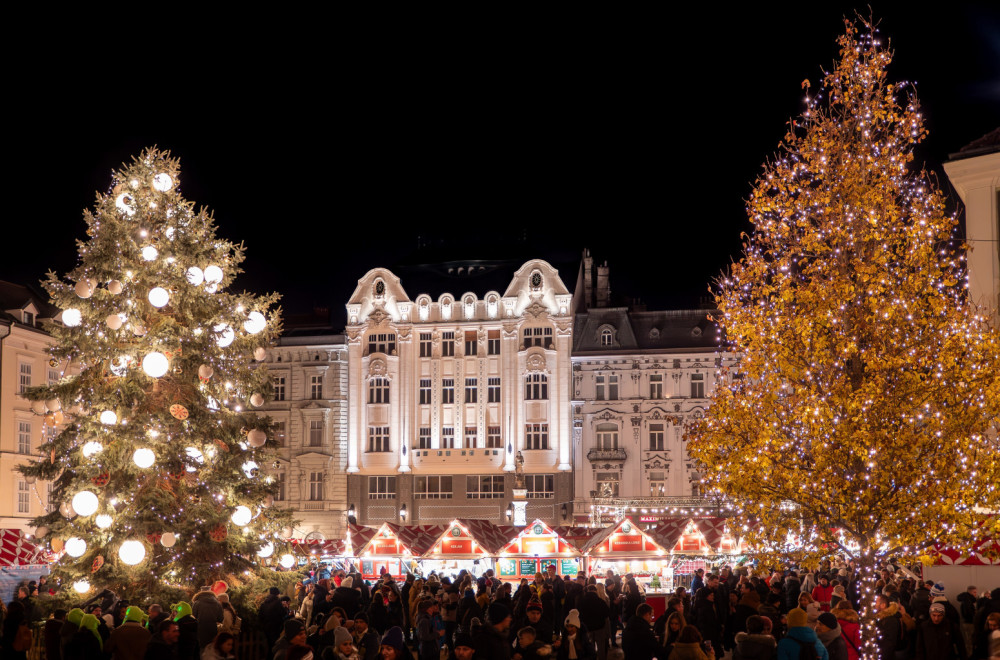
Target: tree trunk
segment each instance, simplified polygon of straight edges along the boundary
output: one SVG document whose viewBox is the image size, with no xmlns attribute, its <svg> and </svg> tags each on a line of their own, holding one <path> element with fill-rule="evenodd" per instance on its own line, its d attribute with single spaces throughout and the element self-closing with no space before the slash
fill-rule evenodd
<svg viewBox="0 0 1000 660">
<path fill-rule="evenodd" d="M 876 606 L 875 599 L 878 594 L 875 587 L 878 577 L 876 556 L 870 548 L 865 548 L 858 557 L 857 591 L 859 599 L 859 615 L 861 642 L 859 649 L 861 658 L 865 660 L 879 660 L 879 632 L 876 626 Z"/>
</svg>

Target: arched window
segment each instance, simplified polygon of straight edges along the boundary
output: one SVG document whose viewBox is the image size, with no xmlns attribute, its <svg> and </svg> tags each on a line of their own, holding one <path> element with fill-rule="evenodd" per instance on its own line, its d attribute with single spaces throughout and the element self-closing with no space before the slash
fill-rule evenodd
<svg viewBox="0 0 1000 660">
<path fill-rule="evenodd" d="M 548 400 L 547 375 L 540 373 L 533 373 L 526 376 L 525 385 L 525 400 Z"/>
<path fill-rule="evenodd" d="M 389 384 L 389 379 L 382 377 L 376 377 L 369 380 L 369 398 L 368 403 L 372 404 L 379 403 L 390 403 Z"/>
<path fill-rule="evenodd" d="M 610 329 L 606 328 L 601 331 L 600 336 L 600 340 L 601 346 L 612 346 L 613 342 L 613 333 Z"/>
<path fill-rule="evenodd" d="M 619 428 L 617 424 L 607 423 L 596 426 L 597 448 L 603 450 L 611 450 L 618 449 Z"/>
</svg>

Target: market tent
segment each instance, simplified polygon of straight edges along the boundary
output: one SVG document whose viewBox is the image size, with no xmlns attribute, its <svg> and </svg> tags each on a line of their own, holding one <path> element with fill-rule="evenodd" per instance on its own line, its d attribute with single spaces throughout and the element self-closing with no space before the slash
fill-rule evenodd
<svg viewBox="0 0 1000 660">
<path fill-rule="evenodd" d="M 541 520 L 536 519 L 525 527 L 501 549 L 500 554 L 505 555 L 546 556 L 561 555 L 581 555 L 579 548 L 562 537 L 555 528 L 550 527 Z"/>
<path fill-rule="evenodd" d="M 435 538 L 428 551 L 422 557 L 435 559 L 468 558 L 474 559 L 497 556 L 502 548 L 517 534 L 517 528 L 510 526 L 498 526 L 487 520 L 457 519 L 446 526 L 443 532 Z"/>
<path fill-rule="evenodd" d="M 348 547 L 348 551 L 351 556 L 358 556 L 361 548 L 368 544 L 371 539 L 376 533 L 378 529 L 351 523 L 348 525 L 346 543 Z"/>
<path fill-rule="evenodd" d="M 364 544 L 356 547 L 356 556 L 406 556 L 419 557 L 427 551 L 444 531 L 446 527 L 441 525 L 408 526 L 385 522 L 373 532 Z"/>
<path fill-rule="evenodd" d="M 663 556 L 669 554 L 669 549 L 657 542 L 651 534 L 644 531 L 629 518 L 625 518 L 616 524 L 603 530 L 593 537 L 583 549 L 584 554 L 596 557 L 600 556 L 629 557 L 644 557 Z"/>
<path fill-rule="evenodd" d="M 0 529 L 0 567 L 36 565 L 47 563 L 44 550 L 24 537 L 19 529 L 6 529 Z"/>
<path fill-rule="evenodd" d="M 674 550 L 680 542 L 691 521 L 691 518 L 677 518 L 662 521 L 648 532 L 663 548 Z"/>
<path fill-rule="evenodd" d="M 587 544 L 594 535 L 596 530 L 590 527 L 574 526 L 563 525 L 565 526 L 557 526 L 552 528 L 555 533 L 561 538 L 571 545 L 578 551 L 582 552 L 583 547 Z"/>
<path fill-rule="evenodd" d="M 290 541 L 291 543 L 293 552 L 298 555 L 328 557 L 332 556 L 339 557 L 345 556 L 346 550 L 346 541 L 339 539 L 322 540 L 318 539 L 294 539 Z"/>
<path fill-rule="evenodd" d="M 960 566 L 1000 566 L 1000 542 L 990 531 L 998 528 L 998 521 L 996 517 L 991 517 L 984 520 L 980 525 L 981 532 L 964 548 L 958 548 L 941 544 L 934 544 L 927 552 L 930 562 L 924 561 L 931 565 Z"/>
</svg>

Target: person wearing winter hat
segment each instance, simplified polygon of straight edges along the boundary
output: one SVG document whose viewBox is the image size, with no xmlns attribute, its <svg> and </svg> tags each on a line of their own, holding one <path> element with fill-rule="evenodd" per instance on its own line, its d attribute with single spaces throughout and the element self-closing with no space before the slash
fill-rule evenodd
<svg viewBox="0 0 1000 660">
<path fill-rule="evenodd" d="M 843 632 L 835 615 L 828 612 L 824 612 L 817 617 L 816 633 L 822 643 L 827 650 L 830 660 L 848 660 L 849 656 L 847 643 L 842 634 Z"/>
<path fill-rule="evenodd" d="M 61 657 L 66 657 L 66 649 L 72 637 L 79 629 L 79 625 L 84 615 L 83 609 L 78 608 L 73 608 L 68 612 L 59 632 L 60 640 Z"/>
<path fill-rule="evenodd" d="M 290 649 L 299 646 L 306 646 L 306 632 L 304 624 L 301 620 L 295 619 L 288 619 L 284 622 L 282 636 L 275 645 L 273 655 L 273 660 L 285 660 Z"/>
<path fill-rule="evenodd" d="M 474 643 L 471 635 L 463 632 L 459 632 L 455 634 L 453 648 L 452 652 L 449 657 L 449 660 L 473 660 L 475 653 Z"/>
<path fill-rule="evenodd" d="M 929 609 L 929 620 L 919 624 L 916 646 L 916 657 L 921 660 L 940 659 L 966 659 L 966 650 L 963 638 L 957 624 L 947 618 L 945 605 L 940 602 L 933 602 Z"/>
<path fill-rule="evenodd" d="M 113 660 L 142 660 L 152 634 L 143 626 L 148 618 L 143 610 L 137 606 L 129 606 L 126 610 L 122 625 L 112 631 L 108 642 L 104 648 L 106 654 L 110 653 Z"/>
<path fill-rule="evenodd" d="M 358 650 L 354 647 L 352 635 L 347 629 L 341 626 L 334 629 L 334 635 L 333 658 L 336 660 L 359 660 Z"/>
<path fill-rule="evenodd" d="M 383 660 L 402 660 L 406 658 L 408 653 L 411 659 L 413 655 L 405 647 L 402 628 L 395 626 L 387 630 L 381 641 L 381 652 Z"/>
<path fill-rule="evenodd" d="M 188 658 L 197 658 L 200 653 L 198 638 L 198 623 L 192 614 L 192 608 L 189 603 L 182 601 L 172 606 L 173 619 L 179 626 L 178 657 L 184 660 Z"/>
<path fill-rule="evenodd" d="M 785 617 L 788 627 L 788 634 L 778 642 L 777 658 L 781 660 L 800 657 L 801 646 L 812 644 L 815 648 L 817 660 L 830 660 L 828 652 L 814 630 L 809 625 L 809 618 L 807 612 L 801 608 L 792 608 Z"/>
<path fill-rule="evenodd" d="M 502 603 L 496 601 L 489 605 L 487 612 L 487 621 L 475 631 L 471 631 L 476 652 L 476 660 L 510 660 L 512 652 L 512 647 L 508 638 L 508 633 L 512 619 L 509 609 Z"/>
</svg>

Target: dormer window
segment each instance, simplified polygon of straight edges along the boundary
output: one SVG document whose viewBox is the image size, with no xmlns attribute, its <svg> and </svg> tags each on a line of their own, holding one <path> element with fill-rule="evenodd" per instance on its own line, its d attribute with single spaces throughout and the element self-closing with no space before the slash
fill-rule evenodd
<svg viewBox="0 0 1000 660">
<path fill-rule="evenodd" d="M 466 319 L 473 319 L 475 315 L 475 297 L 471 295 L 468 295 L 463 299 L 464 311 Z"/>
<path fill-rule="evenodd" d="M 447 296 L 440 299 L 440 306 L 441 318 L 445 320 L 451 319 L 453 299 Z"/>
<path fill-rule="evenodd" d="M 606 328 L 601 331 L 600 336 L 600 342 L 601 346 L 607 346 L 609 347 L 613 345 L 613 334 L 612 329 Z"/>
<path fill-rule="evenodd" d="M 486 297 L 487 309 L 487 314 L 489 318 L 496 318 L 498 311 L 499 302 L 499 298 L 496 294 L 491 294 Z"/>
<path fill-rule="evenodd" d="M 34 326 L 35 322 L 35 313 L 25 310 L 22 315 L 22 321 L 25 325 Z"/>
</svg>

